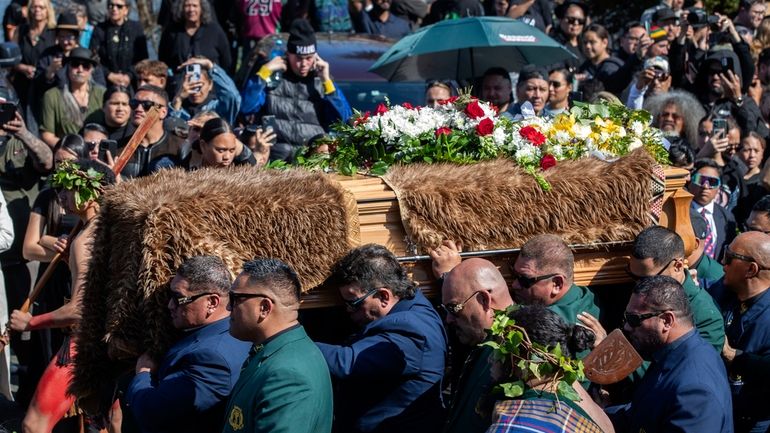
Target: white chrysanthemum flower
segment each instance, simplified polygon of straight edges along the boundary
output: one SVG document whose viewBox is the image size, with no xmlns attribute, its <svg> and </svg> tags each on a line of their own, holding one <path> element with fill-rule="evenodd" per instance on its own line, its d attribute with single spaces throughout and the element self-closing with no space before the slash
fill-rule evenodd
<svg viewBox="0 0 770 433">
<path fill-rule="evenodd" d="M 497 146 L 504 146 L 508 137 L 507 138 L 506 132 L 504 128 L 499 126 L 494 129 L 493 136 L 494 141 Z"/>
<path fill-rule="evenodd" d="M 576 137 L 581 140 L 586 140 L 592 132 L 590 126 L 586 125 L 579 124 L 575 124 L 572 129 L 575 136 Z"/>
<path fill-rule="evenodd" d="M 640 137 L 644 134 L 645 126 L 642 122 L 638 121 L 634 121 L 630 123 L 630 127 L 631 131 L 635 136 Z"/>
<path fill-rule="evenodd" d="M 632 151 L 639 148 L 643 146 L 643 145 L 642 141 L 638 138 L 634 137 L 629 144 L 629 151 Z"/>
</svg>

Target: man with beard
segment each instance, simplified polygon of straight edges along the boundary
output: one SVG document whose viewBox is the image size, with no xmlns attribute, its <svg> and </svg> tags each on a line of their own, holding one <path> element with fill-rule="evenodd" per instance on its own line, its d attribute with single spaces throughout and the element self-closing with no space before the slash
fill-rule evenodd
<svg viewBox="0 0 770 433">
<path fill-rule="evenodd" d="M 353 15 L 354 24 L 358 32 L 384 36 L 384 37 L 397 40 L 411 32 L 409 22 L 391 13 L 391 0 L 375 0 L 372 10 L 368 12 L 363 10 Z"/>
<path fill-rule="evenodd" d="M 670 277 L 658 275 L 640 280 L 635 287 L 624 313 L 624 331 L 635 348 L 643 358 L 651 362 L 650 366 L 635 392 L 632 401 L 625 405 L 606 409 L 616 431 L 639 432 L 714 432 L 729 433 L 733 432 L 730 391 L 724 366 L 719 356 L 708 343 L 699 336 L 693 325 L 690 305 L 683 289 L 678 282 Z"/>
<path fill-rule="evenodd" d="M 515 302 L 526 305 L 538 304 L 544 305 L 556 313 L 570 325 L 576 325 L 580 313 L 588 313 L 594 317 L 599 318 L 599 309 L 595 303 L 593 294 L 588 288 L 575 285 L 573 281 L 574 255 L 564 241 L 556 235 L 545 234 L 533 237 L 524 244 L 512 268 L 513 280 L 511 287 L 511 294 Z M 578 357 L 583 358 L 587 353 L 580 353 Z"/>
<path fill-rule="evenodd" d="M 486 260 L 478 258 L 471 258 L 460 263 L 447 273 L 442 288 L 442 307 L 446 313 L 446 325 L 453 329 L 461 344 L 472 349 L 463 365 L 457 385 L 453 387 L 447 420 L 444 433 L 480 433 L 485 431 L 490 423 L 475 410 L 479 401 L 487 391 L 492 382 L 489 358 L 493 350 L 488 346 L 479 346 L 488 337 L 486 332 L 493 324 L 495 311 L 508 309 L 513 303 L 506 282 L 494 264 Z M 444 261 L 434 254 L 453 256 L 451 250 L 439 249 L 432 252 L 434 263 Z"/>
<path fill-rule="evenodd" d="M 298 150 L 312 139 L 326 132 L 331 124 L 338 120 L 345 122 L 352 116 L 352 111 L 343 94 L 332 81 L 329 64 L 318 56 L 316 49 L 316 38 L 311 25 L 306 19 L 296 19 L 291 26 L 287 47 L 288 53 L 286 58 L 280 57 L 273 58 L 260 68 L 256 75 L 250 78 L 242 93 L 241 113 L 245 115 L 258 114 L 260 118 L 267 115 L 274 116 L 277 141 L 272 147 L 270 159 L 291 161 Z M 277 79 L 276 73 L 283 73 L 282 79 Z"/>
</svg>

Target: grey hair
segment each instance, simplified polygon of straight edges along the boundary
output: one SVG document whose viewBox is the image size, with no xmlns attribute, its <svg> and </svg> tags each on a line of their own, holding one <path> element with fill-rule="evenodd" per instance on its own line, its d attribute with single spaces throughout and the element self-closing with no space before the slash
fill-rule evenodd
<svg viewBox="0 0 770 433">
<path fill-rule="evenodd" d="M 189 292 L 196 293 L 206 291 L 212 291 L 219 294 L 226 294 L 230 289 L 232 282 L 232 276 L 229 270 L 220 257 L 203 255 L 191 257 L 181 264 L 177 270 L 176 275 L 188 281 L 189 285 Z"/>
<path fill-rule="evenodd" d="M 213 17 L 211 4 L 209 0 L 198 0 L 201 8 L 201 24 L 207 24 L 211 22 Z M 184 4 L 185 0 L 174 0 L 172 11 L 172 17 L 175 22 L 182 23 L 184 22 Z"/>
<path fill-rule="evenodd" d="M 701 104 L 695 96 L 687 91 L 679 90 L 673 90 L 666 93 L 658 94 L 644 100 L 644 108 L 652 114 L 654 123 L 657 124 L 658 117 L 666 106 L 671 105 L 676 106 L 683 118 L 683 134 L 689 145 L 694 148 L 698 145 L 698 126 L 701 118 L 705 117 L 706 113 Z"/>
</svg>

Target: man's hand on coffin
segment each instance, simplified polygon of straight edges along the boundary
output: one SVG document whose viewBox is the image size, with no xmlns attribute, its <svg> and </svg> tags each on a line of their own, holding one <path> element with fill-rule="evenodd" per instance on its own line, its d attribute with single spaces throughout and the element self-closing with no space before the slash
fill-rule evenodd
<svg viewBox="0 0 770 433">
<path fill-rule="evenodd" d="M 595 335 L 594 347 L 598 346 L 607 336 L 607 333 L 597 318 L 586 312 L 582 312 L 577 315 L 577 318 L 579 322 L 578 325 L 582 325 L 592 331 Z"/>
<path fill-rule="evenodd" d="M 435 249 L 428 251 L 432 259 L 432 270 L 436 279 L 442 278 L 445 273 L 449 272 L 455 267 L 460 264 L 462 260 L 459 253 L 462 251 L 462 243 L 450 240 L 444 240 L 440 246 Z"/>
<path fill-rule="evenodd" d="M 32 314 L 28 312 L 23 312 L 19 310 L 14 310 L 11 315 L 10 320 L 10 325 L 11 329 L 17 332 L 23 332 L 29 330 L 29 324 L 32 318 Z"/>
<path fill-rule="evenodd" d="M 135 371 L 136 374 L 147 372 L 153 374 L 157 369 L 157 362 L 145 351 L 137 360 Z"/>
</svg>

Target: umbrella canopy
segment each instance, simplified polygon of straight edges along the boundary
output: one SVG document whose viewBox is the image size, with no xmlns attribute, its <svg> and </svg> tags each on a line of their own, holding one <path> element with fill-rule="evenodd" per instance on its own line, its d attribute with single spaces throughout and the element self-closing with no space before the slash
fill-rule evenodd
<svg viewBox="0 0 770 433">
<path fill-rule="evenodd" d="M 454 20 L 446 20 L 424 28 L 401 39 L 379 58 L 369 70 L 391 81 L 414 81 L 432 78 L 452 78 L 459 80 L 477 77 L 491 67 L 501 67 L 511 72 L 517 71 L 527 64 L 545 66 L 573 58 L 573 54 L 560 44 L 538 29 L 520 21 L 503 17 L 472 17 Z"/>
</svg>

